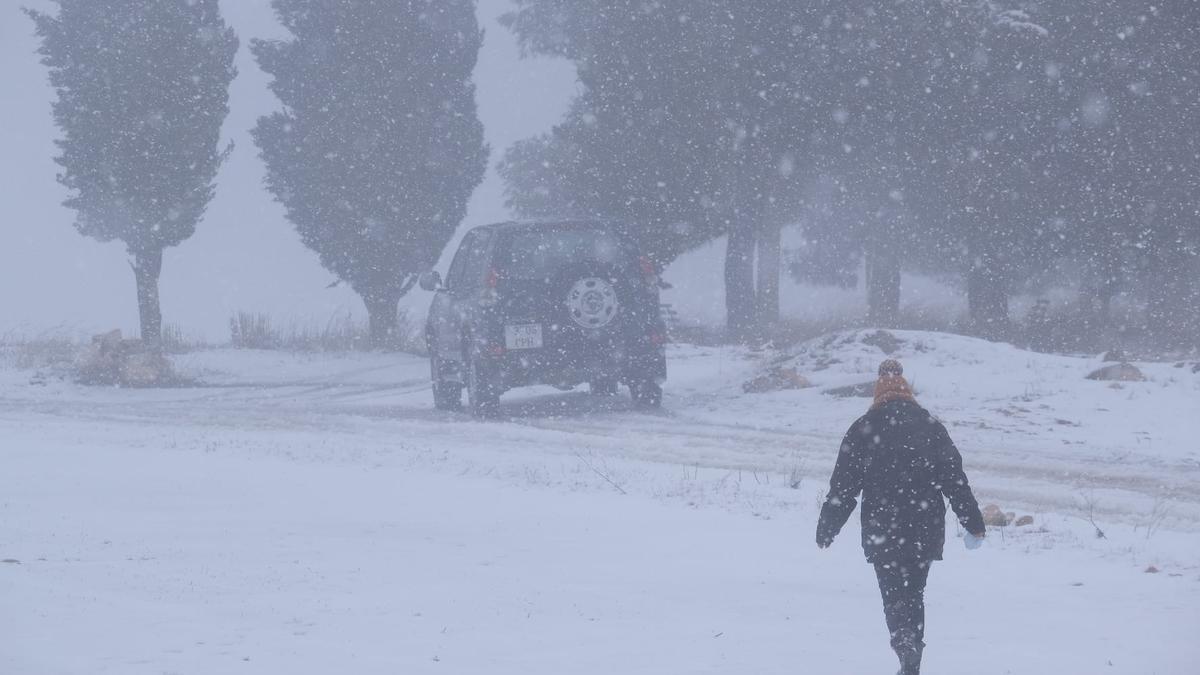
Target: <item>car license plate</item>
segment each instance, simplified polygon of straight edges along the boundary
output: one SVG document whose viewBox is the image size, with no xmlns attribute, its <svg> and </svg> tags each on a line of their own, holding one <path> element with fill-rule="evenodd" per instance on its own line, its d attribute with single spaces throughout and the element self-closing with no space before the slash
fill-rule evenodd
<svg viewBox="0 0 1200 675">
<path fill-rule="evenodd" d="M 529 324 L 525 325 L 509 325 L 505 327 L 505 340 L 507 349 L 515 350 L 540 348 L 543 346 L 542 329 L 541 324 Z"/>
</svg>

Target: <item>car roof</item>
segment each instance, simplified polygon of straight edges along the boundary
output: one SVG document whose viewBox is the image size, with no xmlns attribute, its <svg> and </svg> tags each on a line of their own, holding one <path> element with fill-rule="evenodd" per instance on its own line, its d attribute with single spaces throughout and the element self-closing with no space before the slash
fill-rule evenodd
<svg viewBox="0 0 1200 675">
<path fill-rule="evenodd" d="M 479 226 L 471 230 L 490 230 L 500 232 L 507 232 L 517 230 L 574 228 L 611 231 L 619 234 L 624 230 L 623 224 L 618 221 L 602 219 L 576 218 L 548 218 L 546 219 L 530 219 L 506 221 Z"/>
</svg>

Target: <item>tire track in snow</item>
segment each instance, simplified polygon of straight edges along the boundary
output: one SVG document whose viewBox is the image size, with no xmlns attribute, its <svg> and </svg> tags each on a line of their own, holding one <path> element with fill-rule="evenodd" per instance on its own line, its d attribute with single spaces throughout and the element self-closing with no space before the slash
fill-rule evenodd
<svg viewBox="0 0 1200 675">
<path fill-rule="evenodd" d="M 614 458 L 708 468 L 787 474 L 794 471 L 810 479 L 825 481 L 835 460 L 840 434 L 723 423 L 695 418 L 687 398 L 670 401 L 678 411 L 649 414 L 632 412 L 624 399 L 598 400 L 584 394 L 543 395 L 503 402 L 507 420 L 476 422 L 462 415 L 432 410 L 424 401 L 429 384 L 412 380 L 393 384 L 341 384 L 326 382 L 224 385 L 218 395 L 208 387 L 153 392 L 155 397 L 118 400 L 0 398 L 0 417 L 16 422 L 25 413 L 99 422 L 259 430 L 298 430 L 366 437 L 375 445 L 392 439 L 459 442 L 499 453 L 512 448 L 553 456 L 594 453 Z M 1108 519 L 1144 517 L 1121 505 L 1132 498 L 1171 500 L 1176 520 L 1200 526 L 1200 467 L 1178 464 L 1114 461 L 1050 451 L 1008 450 L 990 446 L 987 452 L 967 452 L 967 464 L 988 498 L 1002 503 L 1081 515 L 1080 494 L 1099 491 L 1103 496 L 1095 511 Z M 402 398 L 383 404 L 381 398 Z"/>
</svg>

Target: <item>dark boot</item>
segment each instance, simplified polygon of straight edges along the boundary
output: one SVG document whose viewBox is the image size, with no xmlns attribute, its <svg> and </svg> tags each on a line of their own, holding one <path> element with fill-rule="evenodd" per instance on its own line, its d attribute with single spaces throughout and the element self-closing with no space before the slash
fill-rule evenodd
<svg viewBox="0 0 1200 675">
<path fill-rule="evenodd" d="M 915 649 L 897 649 L 897 655 L 900 661 L 901 668 L 898 675 L 919 675 L 922 652 L 921 648 Z"/>
</svg>

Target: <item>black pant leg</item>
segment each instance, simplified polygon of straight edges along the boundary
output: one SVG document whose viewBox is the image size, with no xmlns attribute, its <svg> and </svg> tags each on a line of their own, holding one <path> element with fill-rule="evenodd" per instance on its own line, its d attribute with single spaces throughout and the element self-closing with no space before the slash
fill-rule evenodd
<svg viewBox="0 0 1200 675">
<path fill-rule="evenodd" d="M 915 628 L 915 641 L 918 651 L 924 648 L 925 611 L 924 594 L 932 561 L 920 561 L 910 565 L 907 580 L 907 586 L 911 593 L 911 620 Z"/>
<path fill-rule="evenodd" d="M 884 615 L 888 630 L 894 644 L 896 636 L 902 628 L 904 622 L 903 617 L 901 595 L 903 586 L 901 581 L 899 568 L 897 564 L 876 562 L 874 565 L 883 602 Z"/>
<path fill-rule="evenodd" d="M 930 561 L 903 561 L 905 562 L 874 563 L 884 606 L 885 617 L 888 627 L 892 646 L 901 662 L 905 674 L 918 674 L 921 653 L 924 646 L 923 638 L 925 621 L 923 596 L 930 565 Z"/>
</svg>

